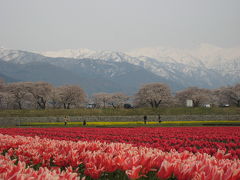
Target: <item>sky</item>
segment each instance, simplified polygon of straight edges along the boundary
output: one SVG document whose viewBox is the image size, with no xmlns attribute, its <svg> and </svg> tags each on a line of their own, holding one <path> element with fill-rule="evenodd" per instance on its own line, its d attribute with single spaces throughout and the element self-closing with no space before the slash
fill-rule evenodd
<svg viewBox="0 0 240 180">
<path fill-rule="evenodd" d="M 0 46 L 12 49 L 18 49 L 36 51 L 43 51 L 67 49 L 89 48 L 95 50 L 110 50 L 123 51 L 145 47 L 156 47 L 160 46 L 167 47 L 187 48 L 196 46 L 202 43 L 209 43 L 221 47 L 240 47 L 240 0 L 0 0 Z"/>
</svg>

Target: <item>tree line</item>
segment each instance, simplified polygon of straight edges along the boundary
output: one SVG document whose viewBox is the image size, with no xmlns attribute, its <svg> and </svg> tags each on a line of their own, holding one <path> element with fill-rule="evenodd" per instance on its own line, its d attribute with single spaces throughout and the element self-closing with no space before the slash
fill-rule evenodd
<svg viewBox="0 0 240 180">
<path fill-rule="evenodd" d="M 151 83 L 142 85 L 134 96 L 129 96 L 121 92 L 117 93 L 95 93 L 89 98 L 80 86 L 76 85 L 67 85 L 56 87 L 49 83 L 45 82 L 24 82 L 6 83 L 2 80 L 0 80 L 0 109 L 31 109 L 62 108 L 66 109 L 75 108 L 86 107 L 87 104 L 92 104 L 94 108 L 105 108 L 109 107 L 116 108 L 121 108 L 127 105 L 132 105 L 135 107 L 148 107 L 157 108 L 161 106 L 167 106 L 171 107 L 178 106 L 186 106 L 186 100 L 191 100 L 193 104 L 193 107 L 199 107 L 207 104 L 211 104 L 211 106 L 218 106 L 228 104 L 231 106 L 235 106 L 240 107 L 240 84 L 218 88 L 219 89 L 208 89 L 195 87 L 191 87 L 177 92 L 173 95 L 169 86 L 163 83 Z"/>
</svg>

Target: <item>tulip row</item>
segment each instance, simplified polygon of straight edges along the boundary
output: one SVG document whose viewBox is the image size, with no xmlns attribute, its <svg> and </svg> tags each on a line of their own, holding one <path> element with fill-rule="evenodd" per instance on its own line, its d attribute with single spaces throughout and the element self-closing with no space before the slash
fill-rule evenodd
<svg viewBox="0 0 240 180">
<path fill-rule="evenodd" d="M 61 169 L 59 168 L 55 168 L 55 170 L 50 170 L 46 168 L 40 167 L 38 171 L 36 171 L 32 168 L 26 167 L 26 163 L 24 162 L 18 161 L 16 164 L 16 160 L 11 160 L 10 157 L 0 155 L 0 179 L 7 180 L 11 179 L 14 180 L 34 179 L 37 180 L 51 180 L 55 179 L 64 180 L 66 179 L 71 180 L 78 180 L 80 179 L 77 173 L 74 173 L 71 168 L 66 168 L 66 171 L 61 171 Z"/>
<path fill-rule="evenodd" d="M 31 177 L 37 177 L 38 175 L 42 177 L 57 177 L 54 179 L 75 179 L 78 172 L 78 178 L 109 179 L 123 179 L 127 178 L 131 179 L 146 178 L 152 179 L 151 177 L 163 179 L 175 178 L 179 180 L 186 180 L 191 179 L 200 180 L 217 180 L 221 179 L 228 180 L 236 180 L 240 178 L 240 160 L 232 160 L 228 159 L 228 154 L 224 154 L 224 151 L 218 150 L 215 157 L 207 154 L 199 153 L 194 154 L 190 152 L 186 151 L 180 153 L 176 151 L 164 152 L 158 149 L 139 146 L 134 148 L 131 144 L 117 143 L 102 143 L 98 141 L 88 142 L 84 141 L 72 142 L 74 141 L 57 140 L 35 137 L 14 136 L 4 135 L 0 134 L 0 150 L 6 157 L 5 159 L 1 156 L 4 166 L 0 165 L 0 178 L 6 179 L 14 173 L 18 174 L 18 179 L 29 179 L 27 173 Z M 18 163 L 15 167 L 6 156 L 17 159 Z M 32 168 L 40 165 L 41 167 L 36 173 Z M 25 165 L 29 166 L 24 170 Z M 59 168 L 65 171 L 60 172 Z M 11 170 L 7 171 L 8 167 Z M 124 171 L 124 174 L 119 173 Z"/>
<path fill-rule="evenodd" d="M 226 151 L 230 154 L 229 157 L 231 159 L 240 159 L 240 127 L 163 127 L 149 128 L 145 127 L 133 128 L 83 128 L 77 127 L 75 128 L 18 128 L 0 129 L 0 133 L 13 135 L 34 136 L 36 135 L 42 138 L 46 138 L 62 140 L 80 141 L 92 141 L 97 140 L 103 142 L 119 142 L 124 143 L 131 144 L 135 146 L 143 146 L 148 147 L 157 148 L 163 151 L 170 151 L 172 148 L 180 152 L 187 150 L 194 153 L 198 152 L 202 153 L 206 153 L 210 155 L 215 155 L 219 148 L 220 149 Z"/>
</svg>

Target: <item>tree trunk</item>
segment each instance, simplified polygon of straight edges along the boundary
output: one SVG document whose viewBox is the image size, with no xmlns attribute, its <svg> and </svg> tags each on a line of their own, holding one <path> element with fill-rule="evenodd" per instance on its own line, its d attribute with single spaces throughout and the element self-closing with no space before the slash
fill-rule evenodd
<svg viewBox="0 0 240 180">
<path fill-rule="evenodd" d="M 161 100 L 158 101 L 154 100 L 155 109 L 156 108 L 158 108 L 160 106 Z"/>
<path fill-rule="evenodd" d="M 112 105 L 114 109 L 116 109 L 116 105 L 115 107 L 114 103 L 111 103 L 111 105 Z"/>
<path fill-rule="evenodd" d="M 237 101 L 237 107 L 240 107 L 240 99 L 238 100 Z"/>
<path fill-rule="evenodd" d="M 67 109 L 70 109 L 70 105 L 72 104 L 68 103 L 67 105 Z"/>
<path fill-rule="evenodd" d="M 193 106 L 195 107 L 199 107 L 200 101 L 195 100 L 197 101 L 193 101 Z"/>
<path fill-rule="evenodd" d="M 153 101 L 150 102 L 150 103 L 150 104 L 153 109 L 154 105 Z"/>
<path fill-rule="evenodd" d="M 37 103 L 40 109 L 46 109 L 46 101 L 44 101 L 43 97 L 38 96 L 37 101 Z"/>
<path fill-rule="evenodd" d="M 20 101 L 17 102 L 19 109 L 22 109 L 22 105 Z"/>
</svg>

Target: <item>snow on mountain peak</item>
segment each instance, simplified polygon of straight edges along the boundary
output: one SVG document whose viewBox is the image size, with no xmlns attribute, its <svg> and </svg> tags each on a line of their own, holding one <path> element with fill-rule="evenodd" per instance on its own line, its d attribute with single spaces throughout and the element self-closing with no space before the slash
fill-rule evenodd
<svg viewBox="0 0 240 180">
<path fill-rule="evenodd" d="M 162 78 L 164 78 L 170 82 L 177 82 L 187 87 L 200 81 L 202 82 L 197 84 L 203 86 L 206 84 L 210 87 L 214 87 L 218 84 L 223 85 L 227 82 L 232 83 L 239 82 L 240 76 L 240 48 L 224 48 L 218 47 L 208 44 L 200 44 L 199 47 L 188 49 L 157 47 L 153 48 L 143 48 L 134 50 L 126 53 L 106 50 L 104 51 L 97 51 L 86 49 L 68 49 L 60 51 L 54 51 L 42 52 L 41 55 L 36 53 L 18 50 L 11 50 L 3 48 L 0 48 L 0 59 L 3 60 L 19 64 L 25 64 L 33 62 L 46 62 L 62 68 L 67 67 L 72 67 L 78 64 L 85 66 L 84 63 L 89 64 L 84 60 L 88 58 L 90 63 L 89 67 L 95 69 L 95 62 L 90 60 L 96 60 L 96 65 L 114 64 L 114 68 L 105 69 L 108 73 L 111 72 L 111 76 L 117 71 L 121 71 L 117 67 L 122 64 L 117 62 L 127 62 L 123 65 L 127 66 L 129 63 L 138 66 Z M 70 59 L 62 59 L 56 60 L 46 57 L 59 57 L 72 58 Z"/>
<path fill-rule="evenodd" d="M 22 51 L 16 50 L 12 50 L 1 47 L 0 50 L 0 59 L 2 59 L 6 61 L 11 61 L 13 59 L 18 58 L 18 57 L 23 55 Z"/>
<path fill-rule="evenodd" d="M 150 71 L 158 75 L 165 76 L 169 76 L 169 73 L 175 71 L 181 71 L 192 72 L 196 70 L 203 69 L 207 69 L 211 71 L 216 71 L 224 75 L 228 75 L 239 74 L 240 68 L 240 48 L 225 48 L 217 47 L 213 45 L 209 44 L 201 44 L 194 48 L 189 49 L 171 48 L 162 47 L 146 48 L 137 49 L 125 53 L 121 52 L 111 51 L 107 50 L 103 51 L 96 51 L 88 49 L 69 49 L 58 51 L 54 51 L 42 52 L 41 54 L 48 57 L 61 57 L 79 59 L 89 59 L 107 61 L 122 62 L 126 62 L 132 64 L 141 66 Z M 23 51 L 11 50 L 0 48 L 0 59 L 7 61 L 13 60 L 19 63 L 22 63 L 30 61 L 40 61 L 44 58 L 36 54 Z"/>
<path fill-rule="evenodd" d="M 55 51 L 43 52 L 41 54 L 48 57 L 61 57 L 79 59 L 84 59 L 86 58 L 91 59 L 108 61 L 109 60 L 117 62 L 124 62 L 137 63 L 138 59 L 135 58 L 127 55 L 121 52 L 107 50 L 99 51 L 95 51 L 87 49 L 80 49 L 74 50 L 70 49 L 66 49 L 66 50 L 59 51 Z"/>
<path fill-rule="evenodd" d="M 198 46 L 199 47 L 187 49 L 173 48 L 156 47 L 154 48 L 143 48 L 137 49 L 127 52 L 127 54 L 135 57 L 142 56 L 146 56 L 157 59 L 161 59 L 164 57 L 168 57 L 173 59 L 177 62 L 189 65 L 195 66 L 204 65 L 207 67 L 211 68 L 219 64 L 220 63 L 227 63 L 229 60 L 238 59 L 240 58 L 240 48 L 221 48 L 210 44 L 204 43 L 203 43 Z"/>
<path fill-rule="evenodd" d="M 138 58 L 142 56 L 153 58 L 161 62 L 174 63 L 179 63 L 194 67 L 205 66 L 209 68 L 214 68 L 220 64 L 224 64 L 237 59 L 240 59 L 240 48 L 223 48 L 212 45 L 205 43 L 201 43 L 197 47 L 188 49 L 186 48 L 168 48 L 164 47 L 144 48 L 136 49 L 125 53 L 112 51 L 95 51 L 87 49 L 75 49 L 77 50 L 68 49 L 60 51 L 54 51 L 44 52 L 40 54 L 50 57 L 62 57 L 79 59 L 88 58 L 93 59 L 108 60 L 112 60 L 118 62 L 126 61 L 133 64 L 138 64 L 146 59 L 142 58 Z"/>
<path fill-rule="evenodd" d="M 218 47 L 208 44 L 200 44 L 200 46 L 199 47 L 192 50 L 191 54 L 199 59 L 200 59 L 209 67 L 213 67 L 219 64 L 230 63 L 228 62 L 236 59 L 240 59 L 240 49 L 239 47 L 233 48 L 224 48 Z"/>
<path fill-rule="evenodd" d="M 96 53 L 97 52 L 89 49 L 83 48 L 80 49 L 68 49 L 56 51 L 51 51 L 43 52 L 39 53 L 41 54 L 48 57 L 57 57 L 74 58 L 76 59 L 81 58 L 86 58 L 92 54 Z"/>
</svg>

